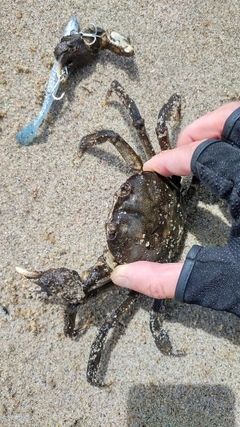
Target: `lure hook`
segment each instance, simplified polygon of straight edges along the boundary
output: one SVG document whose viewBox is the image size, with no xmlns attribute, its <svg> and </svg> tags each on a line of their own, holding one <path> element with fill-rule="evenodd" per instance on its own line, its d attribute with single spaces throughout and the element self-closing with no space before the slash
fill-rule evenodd
<svg viewBox="0 0 240 427">
<path fill-rule="evenodd" d="M 98 38 L 102 37 L 98 35 L 97 32 L 97 26 L 96 28 L 95 24 L 92 23 L 89 25 L 93 27 L 93 33 L 85 33 L 81 32 L 79 33 L 83 38 L 85 37 L 89 37 L 94 39 L 92 40 L 94 41 L 90 42 L 85 41 L 86 44 L 90 46 L 96 42 L 97 36 Z"/>
<path fill-rule="evenodd" d="M 65 93 L 64 91 L 59 98 L 55 94 L 56 90 L 57 92 L 58 87 L 62 81 L 63 82 L 64 82 L 68 74 L 68 70 L 66 66 L 62 68 L 61 73 L 57 81 L 54 86 L 52 91 L 51 94 L 54 100 L 60 100 L 64 97 Z"/>
</svg>

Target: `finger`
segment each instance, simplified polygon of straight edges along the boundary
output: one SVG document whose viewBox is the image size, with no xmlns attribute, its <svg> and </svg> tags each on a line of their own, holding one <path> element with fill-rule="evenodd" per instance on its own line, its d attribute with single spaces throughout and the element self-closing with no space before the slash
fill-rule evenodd
<svg viewBox="0 0 240 427">
<path fill-rule="evenodd" d="M 198 119 L 189 125 L 185 127 L 179 135 L 177 143 L 177 147 L 184 145 L 191 143 L 191 142 L 201 140 L 213 138 L 220 139 L 225 122 L 232 112 L 240 106 L 240 102 L 235 101 L 224 105 L 211 112 L 208 113 Z"/>
<path fill-rule="evenodd" d="M 156 299 L 174 298 L 176 286 L 182 267 L 183 263 L 174 263 L 162 264 L 144 261 L 136 261 L 138 262 L 118 266 L 112 271 L 111 279 L 116 285 L 134 290 Z"/>
<path fill-rule="evenodd" d="M 196 148 L 202 141 L 196 141 L 186 145 L 169 150 L 163 151 L 153 157 L 143 165 L 143 171 L 154 171 L 160 174 L 165 176 L 169 176 L 174 175 L 183 176 L 191 174 L 191 160 L 194 152 Z"/>
</svg>

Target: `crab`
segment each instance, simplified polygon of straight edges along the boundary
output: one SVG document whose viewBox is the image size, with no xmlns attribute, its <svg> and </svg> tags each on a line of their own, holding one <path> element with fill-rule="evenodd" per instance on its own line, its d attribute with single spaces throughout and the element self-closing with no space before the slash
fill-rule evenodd
<svg viewBox="0 0 240 427">
<path fill-rule="evenodd" d="M 183 193 L 179 176 L 167 178 L 153 172 L 144 172 L 142 168 L 143 164 L 141 158 L 120 135 L 111 130 L 102 130 L 93 134 L 83 137 L 80 144 L 81 153 L 92 146 L 108 141 L 113 144 L 127 164 L 135 173 L 126 180 L 115 194 L 113 205 L 106 222 L 106 229 L 107 247 L 94 266 L 80 275 L 76 271 L 65 268 L 52 269 L 45 271 L 28 271 L 17 267 L 18 272 L 29 279 L 34 279 L 35 283 L 48 295 L 49 300 L 55 303 L 60 303 L 65 306 L 64 331 L 66 336 L 73 337 L 79 332 L 75 326 L 77 313 L 82 305 L 89 299 L 106 290 L 113 285 L 110 279 L 110 274 L 116 265 L 142 260 L 157 262 L 167 262 L 175 260 L 178 256 L 183 243 L 184 229 L 188 213 L 187 204 L 197 192 L 198 183 L 194 175 L 187 189 Z M 99 386 L 104 384 L 98 380 L 98 370 L 105 340 L 109 331 L 133 304 L 139 295 L 136 291 L 130 291 L 127 297 L 106 319 L 104 323 L 100 328 L 92 345 L 87 368 L 87 380 L 93 385 Z M 155 152 L 147 134 L 144 122 L 135 103 L 127 94 L 118 81 L 113 81 L 107 95 L 107 101 L 114 91 L 129 112 L 134 126 L 141 142 L 147 159 L 151 158 Z M 184 353 L 174 351 L 169 337 L 163 326 L 164 300 L 154 300 L 150 315 L 150 328 L 156 344 L 163 354 L 179 356 Z M 156 132 L 161 150 L 171 149 L 168 130 L 170 122 L 180 119 L 180 97 L 175 93 L 160 110 L 157 123 Z"/>
<path fill-rule="evenodd" d="M 128 40 L 120 34 L 115 31 L 106 31 L 101 28 L 94 25 L 95 24 L 91 24 L 85 30 L 73 33 L 62 38 L 55 48 L 54 53 L 56 60 L 58 61 L 60 70 L 67 70 L 68 73 L 76 69 L 81 68 L 93 61 L 98 53 L 99 49 L 107 49 L 121 56 L 129 57 L 134 55 L 134 50 Z"/>
</svg>

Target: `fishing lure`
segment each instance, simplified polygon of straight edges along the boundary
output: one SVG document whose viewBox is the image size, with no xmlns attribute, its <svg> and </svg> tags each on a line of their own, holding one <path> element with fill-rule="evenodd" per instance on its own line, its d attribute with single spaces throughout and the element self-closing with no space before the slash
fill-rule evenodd
<svg viewBox="0 0 240 427">
<path fill-rule="evenodd" d="M 72 71 L 85 66 L 94 60 L 100 49 L 107 49 L 118 55 L 128 57 L 134 55 L 134 50 L 128 40 L 120 34 L 115 31 L 105 30 L 90 23 L 87 29 L 80 31 L 76 18 L 72 17 L 66 27 L 62 39 L 55 48 L 54 53 L 56 60 L 54 63 L 50 76 L 43 105 L 41 110 L 37 117 L 24 128 L 17 133 L 16 138 L 18 143 L 22 145 L 29 145 L 32 141 L 39 127 L 49 110 L 54 100 L 58 100 L 62 98 L 64 93 L 58 98 L 56 96 L 57 91 L 61 82 L 66 80 L 68 76 Z"/>
<path fill-rule="evenodd" d="M 68 71 L 67 67 L 61 67 L 61 64 L 56 60 L 55 60 L 51 71 L 50 76 L 46 89 L 46 93 L 42 107 L 39 113 L 34 120 L 33 120 L 26 126 L 19 131 L 16 135 L 16 139 L 19 144 L 25 146 L 30 144 L 33 140 L 37 132 L 39 127 L 49 111 L 54 100 L 56 99 L 58 100 L 62 98 L 64 94 L 62 94 L 58 99 L 56 96 L 60 83 L 67 80 L 68 75 Z M 79 32 L 79 25 L 76 17 L 72 16 L 68 22 L 64 30 L 63 37 L 74 34 Z"/>
</svg>

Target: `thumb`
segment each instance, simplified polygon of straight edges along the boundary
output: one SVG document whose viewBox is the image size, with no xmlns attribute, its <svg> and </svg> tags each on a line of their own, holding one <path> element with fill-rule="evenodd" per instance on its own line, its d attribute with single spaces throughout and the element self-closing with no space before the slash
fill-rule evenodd
<svg viewBox="0 0 240 427">
<path fill-rule="evenodd" d="M 183 263 L 173 263 L 161 264 L 153 262 L 143 261 L 138 261 L 133 263 L 117 266 L 113 271 L 111 275 L 111 279 L 116 285 L 134 290 L 153 298 L 159 299 L 174 298 L 176 286 L 182 267 Z"/>
</svg>

